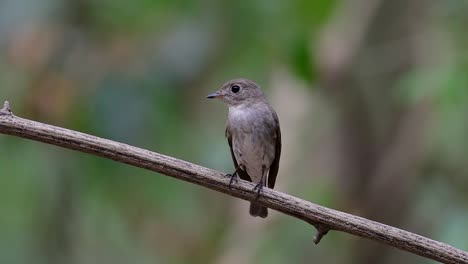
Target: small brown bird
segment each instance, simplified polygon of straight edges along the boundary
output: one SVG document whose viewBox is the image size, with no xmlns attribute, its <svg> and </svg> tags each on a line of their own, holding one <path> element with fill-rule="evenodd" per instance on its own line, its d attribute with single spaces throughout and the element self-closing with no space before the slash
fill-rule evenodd
<svg viewBox="0 0 468 264">
<path fill-rule="evenodd" d="M 237 181 L 237 176 L 244 180 L 250 181 L 257 184 L 253 191 L 257 191 L 257 197 L 259 196 L 263 186 L 274 187 L 278 171 L 281 149 L 281 135 L 279 121 L 276 113 L 267 101 L 264 94 L 258 85 L 252 81 L 247 79 L 235 79 L 227 82 L 216 92 L 207 96 L 207 98 L 219 98 L 227 104 L 229 109 L 226 131 L 226 135 L 231 151 L 231 155 L 235 166 L 235 170 L 233 174 L 228 174 L 231 178 L 230 185 L 233 181 Z M 259 216 L 263 218 L 267 217 L 268 213 L 267 208 L 258 204 L 251 202 L 249 213 L 253 216 Z"/>
</svg>

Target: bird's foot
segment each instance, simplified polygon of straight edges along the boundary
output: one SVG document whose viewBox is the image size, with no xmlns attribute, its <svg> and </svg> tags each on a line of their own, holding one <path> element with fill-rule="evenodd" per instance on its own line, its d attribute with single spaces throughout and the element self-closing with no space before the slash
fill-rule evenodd
<svg viewBox="0 0 468 264">
<path fill-rule="evenodd" d="M 258 199 L 260 195 L 262 190 L 263 190 L 264 184 L 263 186 L 263 182 L 259 182 L 253 189 L 253 191 L 257 193 L 256 198 L 257 199 Z"/>
<path fill-rule="evenodd" d="M 237 172 L 235 172 L 231 174 L 227 174 L 224 176 L 229 177 L 230 177 L 229 186 L 230 189 L 231 187 L 234 182 L 237 183 L 238 181 L 238 179 Z"/>
</svg>

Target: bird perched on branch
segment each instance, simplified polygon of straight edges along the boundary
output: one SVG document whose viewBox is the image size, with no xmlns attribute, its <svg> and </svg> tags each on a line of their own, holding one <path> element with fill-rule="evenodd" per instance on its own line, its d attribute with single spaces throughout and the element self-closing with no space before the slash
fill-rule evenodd
<svg viewBox="0 0 468 264">
<path fill-rule="evenodd" d="M 281 135 L 279 121 L 276 113 L 266 99 L 264 94 L 259 86 L 251 80 L 245 79 L 235 79 L 227 82 L 216 92 L 207 96 L 207 98 L 216 98 L 220 99 L 227 104 L 229 109 L 226 130 L 226 134 L 235 168 L 234 173 L 227 175 L 231 177 L 230 186 L 239 177 L 244 180 L 250 181 L 257 184 L 253 190 L 257 192 L 257 199 L 265 185 L 269 188 L 274 187 L 278 171 L 281 149 Z M 252 216 L 267 217 L 268 213 L 267 208 L 252 202 L 249 211 Z"/>
</svg>

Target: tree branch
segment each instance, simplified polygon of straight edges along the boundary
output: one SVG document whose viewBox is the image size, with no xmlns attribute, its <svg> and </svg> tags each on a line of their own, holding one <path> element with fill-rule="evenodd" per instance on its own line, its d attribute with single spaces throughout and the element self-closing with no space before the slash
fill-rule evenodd
<svg viewBox="0 0 468 264">
<path fill-rule="evenodd" d="M 62 147 L 92 154 L 153 171 L 185 181 L 199 185 L 246 200 L 251 201 L 256 199 L 256 193 L 252 192 L 254 184 L 246 181 L 240 181 L 229 188 L 229 178 L 225 177 L 223 173 L 178 159 L 121 143 L 70 130 L 25 119 L 13 115 L 8 103 L 6 101 L 4 107 L 0 111 L 0 133 L 26 138 Z M 330 230 L 337 230 L 383 243 L 390 246 L 441 262 L 457 264 L 468 263 L 468 252 L 463 251 L 446 244 L 396 228 L 353 215 L 320 206 L 284 193 L 270 189 L 264 188 L 262 194 L 258 199 L 257 203 L 302 220 L 315 226 L 318 231 L 313 242 L 318 243 L 323 236 Z"/>
</svg>

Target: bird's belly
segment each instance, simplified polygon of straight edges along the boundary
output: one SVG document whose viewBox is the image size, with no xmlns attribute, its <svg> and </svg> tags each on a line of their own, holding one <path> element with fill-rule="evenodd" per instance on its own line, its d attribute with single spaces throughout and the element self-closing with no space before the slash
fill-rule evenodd
<svg viewBox="0 0 468 264">
<path fill-rule="evenodd" d="M 234 139 L 234 153 L 239 164 L 241 164 L 252 179 L 252 181 L 257 183 L 260 182 L 263 173 L 267 173 L 273 159 L 269 153 L 267 149 L 268 144 L 265 144 L 259 137 L 252 134 L 247 134 L 249 135 L 245 135 L 238 140 Z"/>
</svg>

